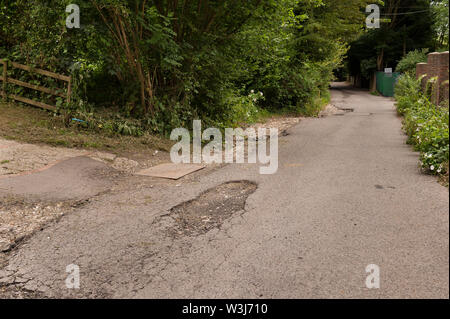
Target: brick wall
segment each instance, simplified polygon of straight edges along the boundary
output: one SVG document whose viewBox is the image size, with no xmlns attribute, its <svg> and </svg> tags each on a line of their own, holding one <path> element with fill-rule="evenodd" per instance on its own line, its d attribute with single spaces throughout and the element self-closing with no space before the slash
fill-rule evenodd
<svg viewBox="0 0 450 319">
<path fill-rule="evenodd" d="M 440 53 L 436 52 L 428 54 L 428 58 L 427 63 L 421 63 L 417 64 L 416 69 L 416 74 L 418 78 L 424 75 L 422 82 L 422 87 L 424 91 L 427 87 L 428 81 L 434 78 L 437 78 L 435 82 L 430 83 L 432 86 L 432 102 L 436 104 L 440 104 L 441 102 L 449 99 L 449 51 Z"/>
</svg>

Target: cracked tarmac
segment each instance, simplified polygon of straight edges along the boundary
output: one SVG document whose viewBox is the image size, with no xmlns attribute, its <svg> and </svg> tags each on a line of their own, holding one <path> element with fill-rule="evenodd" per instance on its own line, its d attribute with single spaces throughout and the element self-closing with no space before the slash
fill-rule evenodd
<svg viewBox="0 0 450 319">
<path fill-rule="evenodd" d="M 449 298 L 449 213 L 448 190 L 437 183 L 434 177 L 421 174 L 417 166 L 418 157 L 405 142 L 405 136 L 391 100 L 341 86 L 332 92 L 334 105 L 354 110 L 343 115 L 304 120 L 280 138 L 279 169 L 275 175 L 259 175 L 259 165 L 235 164 L 205 170 L 175 181 L 128 175 L 80 197 L 85 199 L 62 216 L 0 256 L 0 297 L 7 298 L 320 298 Z M 173 237 L 174 223 L 182 212 L 176 209 L 231 181 L 247 181 L 258 188 L 246 192 L 246 200 L 229 214 L 203 231 L 188 231 Z M 365 286 L 365 267 L 370 264 L 378 264 L 381 270 L 381 288 L 368 290 Z M 66 268 L 70 263 L 80 266 L 81 289 L 65 288 Z M 193 214 L 202 218 L 208 214 Z"/>
</svg>

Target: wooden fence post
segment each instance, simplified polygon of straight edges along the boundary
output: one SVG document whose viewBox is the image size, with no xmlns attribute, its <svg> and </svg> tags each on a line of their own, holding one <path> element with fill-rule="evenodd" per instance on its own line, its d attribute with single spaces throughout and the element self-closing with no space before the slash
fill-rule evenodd
<svg viewBox="0 0 450 319">
<path fill-rule="evenodd" d="M 3 99 L 5 103 L 7 100 L 7 94 L 6 90 L 7 80 L 7 61 L 5 60 L 1 61 L 3 62 L 3 89 L 2 94 L 3 92 Z"/>
<path fill-rule="evenodd" d="M 0 86 L 0 94 L 2 95 L 5 102 L 10 99 L 35 106 L 48 110 L 55 111 L 58 107 L 14 94 L 8 94 L 7 90 L 7 84 L 17 85 L 56 96 L 66 98 L 68 104 L 70 104 L 72 91 L 72 77 L 64 75 L 32 67 L 4 59 L 0 59 L 0 65 L 3 65 L 3 73 L 0 78 L 3 82 L 3 86 Z M 7 72 L 9 63 L 10 63 L 10 67 L 23 70 L 28 72 L 35 73 L 60 80 L 68 83 L 67 93 L 63 93 L 57 90 L 33 84 L 16 79 L 8 77 Z"/>
<path fill-rule="evenodd" d="M 72 82 L 72 78 L 71 76 L 68 82 L 67 95 L 67 96 L 66 100 L 68 105 L 70 105 L 71 101 Z"/>
</svg>

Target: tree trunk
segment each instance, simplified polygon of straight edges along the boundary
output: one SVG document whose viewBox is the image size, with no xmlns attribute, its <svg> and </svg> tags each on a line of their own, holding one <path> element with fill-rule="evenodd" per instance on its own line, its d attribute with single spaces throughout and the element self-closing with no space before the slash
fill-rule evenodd
<svg viewBox="0 0 450 319">
<path fill-rule="evenodd" d="M 384 55 L 384 49 L 383 47 L 378 55 L 377 60 L 377 70 L 379 71 L 383 71 Z"/>
<path fill-rule="evenodd" d="M 376 82 L 376 73 L 373 73 L 370 80 L 370 92 L 375 92 L 377 91 Z"/>
</svg>

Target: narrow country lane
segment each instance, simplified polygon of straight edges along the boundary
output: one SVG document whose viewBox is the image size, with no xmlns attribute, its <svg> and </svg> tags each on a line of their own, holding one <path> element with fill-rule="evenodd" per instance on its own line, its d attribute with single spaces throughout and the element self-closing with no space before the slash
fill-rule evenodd
<svg viewBox="0 0 450 319">
<path fill-rule="evenodd" d="M 16 289 L 32 296 L 54 297 L 171 298 L 449 298 L 449 206 L 448 189 L 438 184 L 435 177 L 421 174 L 418 168 L 418 155 L 408 146 L 392 100 L 336 84 L 332 92 L 332 102 L 336 107 L 347 110 L 345 113 L 303 120 L 279 139 L 279 169 L 275 175 L 259 175 L 259 165 L 229 165 L 172 183 L 136 176 L 124 179 L 109 191 L 100 194 L 25 241 L 8 254 L 4 268 L 0 270 L 0 280 L 10 280 L 6 294 Z M 194 198 L 204 191 L 226 182 L 242 180 L 257 183 L 257 188 L 247 199 L 244 210 L 236 213 L 208 232 L 194 235 L 174 231 L 177 219 L 171 217 L 170 208 Z M 81 290 L 70 290 L 65 287 L 66 267 L 69 263 L 79 265 L 81 274 Z M 380 267 L 380 289 L 366 289 L 366 267 L 371 263 Z"/>
</svg>

